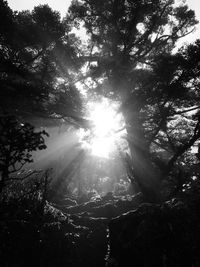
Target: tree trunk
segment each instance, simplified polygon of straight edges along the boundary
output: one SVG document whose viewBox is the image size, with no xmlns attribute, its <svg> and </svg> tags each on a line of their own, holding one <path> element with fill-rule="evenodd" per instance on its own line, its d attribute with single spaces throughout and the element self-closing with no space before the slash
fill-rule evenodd
<svg viewBox="0 0 200 267">
<path fill-rule="evenodd" d="M 5 186 L 6 180 L 8 179 L 9 175 L 8 169 L 6 168 L 4 168 L 2 172 L 0 183 L 0 195 L 2 193 L 3 189 Z"/>
<path fill-rule="evenodd" d="M 131 156 L 132 162 L 133 178 L 137 183 L 146 200 L 149 202 L 159 202 L 161 198 L 160 197 L 160 181 L 161 181 L 159 172 L 152 163 L 150 156 L 149 150 L 146 142 L 143 129 L 140 120 L 140 116 L 139 112 L 134 111 L 131 116 L 125 118 L 127 127 L 128 140 Z"/>
<path fill-rule="evenodd" d="M 116 76 L 117 83 L 115 85 L 119 94 L 121 100 L 122 106 L 122 111 L 125 121 L 130 152 L 131 155 L 133 179 L 135 180 L 144 196 L 148 202 L 160 202 L 160 189 L 161 175 L 157 169 L 156 169 L 151 160 L 149 150 L 149 146 L 147 143 L 142 122 L 141 110 L 145 103 L 136 94 L 132 94 L 133 85 L 130 81 L 129 77 L 121 79 L 122 76 Z M 126 77 L 126 74 L 123 75 Z"/>
</svg>

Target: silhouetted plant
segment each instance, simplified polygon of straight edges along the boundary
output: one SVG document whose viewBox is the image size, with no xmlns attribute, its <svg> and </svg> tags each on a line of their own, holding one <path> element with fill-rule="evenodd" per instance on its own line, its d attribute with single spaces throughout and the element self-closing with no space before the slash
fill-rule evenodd
<svg viewBox="0 0 200 267">
<path fill-rule="evenodd" d="M 44 136 L 48 136 L 48 134 L 45 130 L 36 132 L 34 128 L 31 124 L 27 123 L 21 123 L 16 117 L 12 116 L 2 116 L 0 119 L 0 173 L 1 177 L 0 184 L 0 193 L 8 182 L 18 178 L 14 177 L 17 172 L 21 171 L 24 165 L 33 161 L 32 154 L 33 151 L 45 149 L 46 148 Z"/>
</svg>

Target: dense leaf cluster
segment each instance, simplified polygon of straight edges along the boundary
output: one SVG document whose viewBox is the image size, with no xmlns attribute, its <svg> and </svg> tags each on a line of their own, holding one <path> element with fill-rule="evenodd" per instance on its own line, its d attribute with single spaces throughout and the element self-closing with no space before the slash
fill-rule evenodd
<svg viewBox="0 0 200 267">
<path fill-rule="evenodd" d="M 13 116 L 6 116 L 4 117 L 0 117 L 0 172 L 1 176 L 0 185 L 0 192 L 3 188 L 10 179 L 14 179 L 10 176 L 21 170 L 25 164 L 33 161 L 32 156 L 32 152 L 37 150 L 41 150 L 46 148 L 44 136 L 48 136 L 47 132 L 43 131 L 36 132 L 33 126 L 28 123 L 22 123 Z"/>
<path fill-rule="evenodd" d="M 6 1 L 2 0 L 0 3 L 1 20 L 0 37 L 0 73 L 1 89 L 0 93 L 1 105 L 0 113 L 5 112 L 11 114 L 18 114 L 29 119 L 33 117 L 67 117 L 80 115 L 82 106 L 80 95 L 75 85 L 71 82 L 75 76 L 74 71 L 79 69 L 81 64 L 77 56 L 77 50 L 75 42 L 79 42 L 73 35 L 69 33 L 70 29 L 66 24 L 65 21 L 61 21 L 59 12 L 54 11 L 47 5 L 42 5 L 35 7 L 33 11 L 13 12 L 9 7 Z"/>
</svg>

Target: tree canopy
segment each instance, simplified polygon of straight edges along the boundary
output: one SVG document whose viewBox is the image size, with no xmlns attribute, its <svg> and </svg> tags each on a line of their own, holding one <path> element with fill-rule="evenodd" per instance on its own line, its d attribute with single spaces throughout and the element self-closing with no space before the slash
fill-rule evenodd
<svg viewBox="0 0 200 267">
<path fill-rule="evenodd" d="M 73 117 L 80 116 L 82 108 L 81 98 L 79 92 L 76 87 L 72 82 L 76 72 L 82 64 L 77 55 L 78 51 L 75 42 L 78 42 L 74 35 L 69 33 L 70 29 L 60 18 L 60 14 L 52 9 L 47 5 L 40 5 L 36 7 L 31 11 L 13 12 L 8 6 L 7 1 L 0 0 L 1 8 L 0 49 L 0 56 L 1 102 L 1 113 L 17 114 L 29 118 L 33 116 L 42 117 Z"/>
<path fill-rule="evenodd" d="M 85 127 L 89 127 L 84 117 L 84 106 L 77 82 L 81 83 L 86 90 L 88 95 L 101 95 L 119 101 L 120 105 L 119 112 L 123 113 L 127 134 L 126 138 L 129 144 L 130 154 L 124 154 L 125 160 L 129 165 L 129 177 L 132 182 L 137 182 L 145 194 L 156 195 L 161 189 L 163 180 L 168 179 L 172 172 L 182 169 L 183 163 L 189 155 L 188 151 L 197 143 L 200 135 L 198 112 L 194 117 L 190 111 L 198 111 L 199 89 L 199 66 L 200 42 L 184 47 L 175 53 L 174 49 L 178 40 L 192 32 L 197 23 L 194 12 L 183 3 L 177 5 L 171 0 L 142 1 L 112 0 L 102 2 L 93 0 L 73 1 L 65 18 L 61 21 L 59 13 L 51 9 L 48 5 L 38 6 L 31 11 L 13 12 L 8 6 L 7 1 L 1 0 L 1 7 L 0 48 L 1 114 L 18 114 L 24 118 L 36 116 L 53 119 L 64 119 Z M 88 38 L 86 46 L 72 31 L 83 26 L 86 30 Z M 194 163 L 197 158 L 193 157 Z"/>
<path fill-rule="evenodd" d="M 118 0 L 102 2 L 90 0 L 84 1 L 73 1 L 69 11 L 68 20 L 77 28 L 82 22 L 90 38 L 89 49 L 81 53 L 86 62 L 90 62 L 87 75 L 93 80 L 93 91 L 121 101 L 121 109 L 126 122 L 127 138 L 131 152 L 131 164 L 132 176 L 140 186 L 142 191 L 152 196 L 160 186 L 161 180 L 171 172 L 174 166 L 185 152 L 192 147 L 199 137 L 199 126 L 198 117 L 192 117 L 185 111 L 189 108 L 198 106 L 199 66 L 199 40 L 195 44 L 181 50 L 177 54 L 172 53 L 177 41 L 192 32 L 197 22 L 194 12 L 184 4 L 176 6 L 173 1 L 130 1 Z"/>
</svg>

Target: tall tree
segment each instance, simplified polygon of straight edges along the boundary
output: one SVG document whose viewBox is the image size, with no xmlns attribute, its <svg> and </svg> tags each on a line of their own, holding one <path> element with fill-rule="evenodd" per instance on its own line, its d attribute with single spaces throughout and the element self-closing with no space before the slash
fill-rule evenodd
<svg viewBox="0 0 200 267">
<path fill-rule="evenodd" d="M 185 5 L 175 6 L 173 0 L 140 1 L 118 0 L 100 1 L 85 0 L 81 1 L 73 1 L 69 11 L 68 19 L 75 27 L 83 23 L 90 38 L 90 44 L 88 49 L 82 53 L 82 57 L 86 62 L 90 62 L 87 77 L 93 77 L 93 90 L 107 96 L 113 97 L 121 102 L 121 108 L 126 122 L 127 136 L 131 153 L 132 174 L 143 192 L 151 200 L 157 200 L 159 196 L 160 181 L 165 172 L 169 172 L 173 165 L 182 154 L 198 138 L 199 132 L 198 123 L 195 128 L 187 147 L 179 144 L 179 149 L 170 150 L 167 157 L 168 163 L 161 164 L 161 160 L 156 161 L 155 153 L 164 146 L 165 156 L 168 151 L 167 147 L 173 142 L 169 132 L 171 127 L 174 135 L 174 125 L 170 123 L 178 111 L 195 103 L 191 101 L 192 92 L 188 85 L 191 79 L 189 75 L 189 69 L 184 69 L 188 63 L 186 57 L 182 54 L 173 56 L 172 51 L 179 39 L 193 31 L 196 22 L 194 12 Z"/>
</svg>

